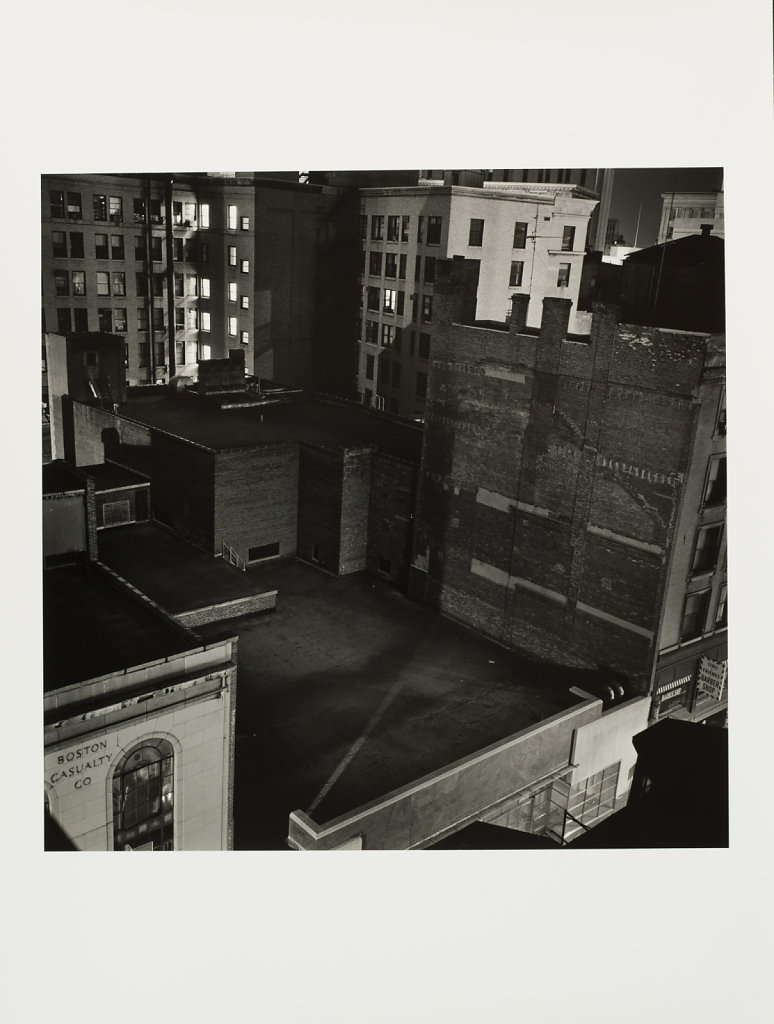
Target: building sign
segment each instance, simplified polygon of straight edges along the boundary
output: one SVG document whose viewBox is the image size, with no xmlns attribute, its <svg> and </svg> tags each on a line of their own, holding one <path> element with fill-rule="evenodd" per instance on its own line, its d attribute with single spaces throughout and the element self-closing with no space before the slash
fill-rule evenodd
<svg viewBox="0 0 774 1024">
<path fill-rule="evenodd" d="M 63 783 L 72 784 L 74 789 L 81 790 L 91 785 L 93 772 L 107 767 L 111 755 L 105 752 L 108 748 L 108 742 L 103 739 L 49 757 L 49 770 L 52 766 L 55 770 L 47 772 L 48 782 L 53 786 Z"/>
<path fill-rule="evenodd" d="M 699 666 L 698 683 L 698 691 L 705 695 L 720 701 L 724 694 L 727 677 L 727 660 L 720 662 L 702 656 Z"/>
<path fill-rule="evenodd" d="M 692 674 L 688 674 L 661 685 L 657 688 L 655 696 L 658 703 L 658 708 L 659 712 L 663 712 L 667 704 L 672 702 L 682 700 L 690 683 L 692 678 Z"/>
</svg>

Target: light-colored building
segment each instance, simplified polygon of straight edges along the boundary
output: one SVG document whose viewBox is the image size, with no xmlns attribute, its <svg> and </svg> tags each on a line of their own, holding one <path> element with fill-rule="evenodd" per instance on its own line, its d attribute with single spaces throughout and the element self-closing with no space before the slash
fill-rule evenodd
<svg viewBox="0 0 774 1024">
<path fill-rule="evenodd" d="M 724 238 L 724 194 L 722 189 L 705 192 L 674 192 L 662 193 L 662 211 L 658 237 L 658 244 L 693 234 L 701 234 L 704 226 L 709 224 L 712 235 Z"/>
<path fill-rule="evenodd" d="M 436 260 L 457 255 L 479 263 L 476 302 L 479 320 L 504 322 L 509 315 L 513 295 L 531 295 L 529 327 L 539 327 L 542 299 L 547 296 L 568 297 L 574 305 L 569 325 L 570 333 L 586 334 L 589 315 L 576 312 L 589 218 L 598 201 L 574 185 L 488 185 L 482 189 L 438 184 L 403 188 L 360 189 L 362 262 L 357 388 L 365 404 L 404 417 L 423 417 L 433 329 L 433 285 Z"/>
</svg>

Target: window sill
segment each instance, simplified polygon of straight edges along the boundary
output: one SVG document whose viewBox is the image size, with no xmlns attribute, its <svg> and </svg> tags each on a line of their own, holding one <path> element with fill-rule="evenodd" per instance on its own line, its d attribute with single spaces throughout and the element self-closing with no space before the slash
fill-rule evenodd
<svg viewBox="0 0 774 1024">
<path fill-rule="evenodd" d="M 571 257 L 572 256 L 585 256 L 585 253 L 582 251 L 570 250 L 558 249 L 560 250 L 553 249 L 549 249 L 548 252 L 549 255 L 555 255 Z"/>
</svg>

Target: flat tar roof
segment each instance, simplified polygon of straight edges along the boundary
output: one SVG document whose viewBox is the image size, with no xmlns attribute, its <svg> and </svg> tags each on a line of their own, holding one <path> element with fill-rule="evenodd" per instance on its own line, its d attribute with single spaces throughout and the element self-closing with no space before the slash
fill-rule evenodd
<svg viewBox="0 0 774 1024">
<path fill-rule="evenodd" d="M 70 491 L 86 491 L 86 482 L 79 476 L 62 460 L 56 460 L 42 465 L 42 495 L 57 494 Z"/>
<path fill-rule="evenodd" d="M 374 445 L 387 454 L 418 463 L 421 456 L 422 429 L 351 405 L 307 397 L 281 404 L 258 406 L 248 409 L 221 410 L 218 406 L 189 392 L 176 393 L 163 389 L 156 389 L 150 394 L 134 395 L 118 409 L 120 414 L 135 421 L 163 430 L 217 451 L 292 442 L 306 442 L 339 450 Z"/>
<path fill-rule="evenodd" d="M 289 813 L 300 808 L 321 824 L 578 703 L 569 687 L 584 684 L 584 672 L 533 663 L 459 626 L 430 609 L 414 603 L 385 581 L 364 573 L 337 579 L 298 562 L 284 562 L 247 571 L 261 580 L 264 588 L 278 588 L 276 614 L 196 628 L 206 641 L 238 633 L 237 740 L 235 786 L 235 845 L 237 849 L 284 849 Z"/>
<path fill-rule="evenodd" d="M 43 576 L 44 670 L 44 692 L 172 655 L 198 646 L 195 639 L 145 606 L 111 581 L 99 568 L 92 566 L 88 570 L 72 567 L 47 570 Z"/>
<path fill-rule="evenodd" d="M 100 492 L 121 487 L 132 486 L 149 485 L 148 478 L 130 470 L 112 463 L 107 462 L 102 464 L 97 464 L 81 467 L 81 469 L 95 480 L 96 492 Z"/>
</svg>

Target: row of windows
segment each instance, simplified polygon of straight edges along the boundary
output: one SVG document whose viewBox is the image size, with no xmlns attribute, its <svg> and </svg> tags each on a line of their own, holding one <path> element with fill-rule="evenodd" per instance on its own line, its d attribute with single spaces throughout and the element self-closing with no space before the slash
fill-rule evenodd
<svg viewBox="0 0 774 1024">
<path fill-rule="evenodd" d="M 673 207 L 669 212 L 669 219 L 672 220 L 676 218 L 707 218 L 712 219 L 715 217 L 716 211 L 714 207 Z"/>
<path fill-rule="evenodd" d="M 70 271 L 63 269 L 54 269 L 55 295 L 60 296 L 87 296 L 86 272 L 82 271 Z M 211 297 L 211 279 L 194 274 L 174 273 L 174 293 L 176 297 Z M 96 295 L 101 296 L 126 296 L 127 292 L 126 272 L 120 271 L 97 271 L 96 276 Z M 228 298 L 230 302 L 239 302 L 241 308 L 249 309 L 249 295 L 239 293 L 237 282 L 228 282 Z M 151 274 L 150 285 L 154 298 L 163 296 L 167 276 L 163 273 Z M 135 276 L 135 286 L 137 297 L 148 297 L 148 276 L 138 272 Z"/>
<path fill-rule="evenodd" d="M 683 642 L 700 637 L 707 630 L 711 596 L 711 590 L 708 589 L 688 595 L 685 602 L 679 640 Z M 710 627 L 716 629 L 727 628 L 727 584 L 720 587 L 719 596 L 714 618 L 714 622 Z"/>
<path fill-rule="evenodd" d="M 396 279 L 405 280 L 407 269 L 407 255 L 388 252 L 384 253 L 378 250 L 372 250 L 364 254 L 368 275 L 382 277 L 382 270 L 386 279 Z M 436 259 L 430 256 L 424 257 L 417 255 L 415 261 L 414 281 L 419 283 L 422 279 L 422 268 L 424 260 L 424 283 L 434 283 Z"/>
<path fill-rule="evenodd" d="M 366 320 L 365 329 L 365 342 L 375 345 L 380 344 L 382 348 L 393 349 L 397 353 L 403 350 L 404 331 L 402 327 L 387 323 L 380 325 L 377 321 Z M 409 351 L 412 356 L 417 355 L 422 359 L 429 360 L 430 348 L 430 334 L 409 329 L 406 333 L 409 339 Z"/>
<path fill-rule="evenodd" d="M 57 332 L 61 334 L 78 333 L 85 333 L 90 330 L 89 311 L 85 309 L 60 308 L 56 309 L 57 323 Z M 201 311 L 191 307 L 181 307 L 175 310 L 175 331 L 211 331 L 211 315 L 209 311 Z M 106 307 L 97 309 L 97 330 L 104 333 L 126 333 L 128 329 L 127 309 L 123 307 Z M 239 331 L 237 317 L 232 316 L 227 318 L 228 335 L 232 337 L 239 337 L 242 344 L 249 344 L 249 332 L 244 330 Z M 149 310 L 142 306 L 136 310 L 136 329 L 141 332 L 149 331 Z M 155 306 L 151 313 L 154 330 L 165 331 L 164 309 Z"/>
<path fill-rule="evenodd" d="M 439 245 L 441 240 L 442 217 L 437 216 L 418 216 L 417 242 L 432 245 Z M 409 234 L 410 216 L 386 216 L 387 226 L 386 241 L 409 242 Z M 483 245 L 484 228 L 485 220 L 478 218 L 470 218 L 468 245 L 478 247 Z M 516 222 L 514 226 L 513 249 L 526 249 L 528 233 L 528 224 L 524 222 Z M 385 215 L 372 215 L 370 237 L 374 241 L 385 241 Z M 575 227 L 567 226 L 563 228 L 562 249 L 566 251 L 572 251 L 575 243 Z M 367 236 L 367 215 L 361 215 L 361 228 L 360 237 L 364 240 Z M 401 257 L 403 264 L 405 277 L 405 257 Z M 427 222 L 425 239 L 425 219 Z"/>
<path fill-rule="evenodd" d="M 74 191 L 49 190 L 50 217 L 56 219 L 83 220 L 82 193 Z M 210 228 L 210 204 L 184 201 L 172 201 L 172 223 L 177 226 L 190 227 L 197 225 L 202 228 Z M 124 197 L 100 194 L 92 194 L 93 221 L 100 222 L 124 223 Z M 162 199 L 152 199 L 148 201 L 143 197 L 133 197 L 131 218 L 129 222 L 136 224 L 164 224 L 165 208 Z M 231 227 L 232 209 L 236 219 L 236 206 L 228 208 L 228 222 Z M 249 218 L 242 217 L 242 230 L 249 230 Z"/>
</svg>

